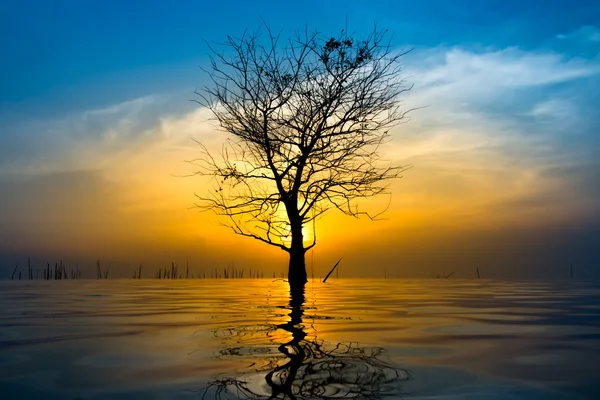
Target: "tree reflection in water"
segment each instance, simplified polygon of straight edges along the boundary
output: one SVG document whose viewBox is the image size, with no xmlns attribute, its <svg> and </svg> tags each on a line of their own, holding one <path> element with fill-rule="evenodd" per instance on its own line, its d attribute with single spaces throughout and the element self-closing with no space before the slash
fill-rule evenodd
<svg viewBox="0 0 600 400">
<path fill-rule="evenodd" d="M 250 356 L 262 352 L 266 353 L 264 358 L 265 362 L 252 364 L 252 373 L 246 373 L 234 378 L 220 378 L 209 382 L 208 386 L 201 390 L 202 398 L 280 399 L 338 399 L 342 398 L 365 399 L 378 399 L 390 396 L 398 397 L 403 394 L 399 389 L 401 382 L 408 380 L 410 376 L 406 370 L 394 368 L 379 358 L 385 350 L 378 347 L 361 347 L 353 343 L 329 343 L 307 335 L 303 322 L 305 297 L 303 288 L 291 293 L 289 305 L 289 321 L 284 324 L 229 328 L 229 335 L 246 336 L 245 342 L 256 346 L 237 346 L 224 348 L 220 353 L 223 357 L 240 356 Z M 277 345 L 277 353 L 269 354 L 275 343 L 278 332 L 291 334 L 291 340 Z M 267 337 L 271 346 L 258 346 Z"/>
</svg>

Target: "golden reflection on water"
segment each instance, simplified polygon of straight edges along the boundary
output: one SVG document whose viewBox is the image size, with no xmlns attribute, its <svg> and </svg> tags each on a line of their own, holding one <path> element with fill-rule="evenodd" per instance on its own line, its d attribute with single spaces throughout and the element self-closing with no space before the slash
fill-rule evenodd
<svg viewBox="0 0 600 400">
<path fill-rule="evenodd" d="M 229 327 L 221 330 L 227 332 L 220 355 L 227 358 L 242 356 L 252 361 L 246 371 L 239 371 L 236 376 L 223 377 L 212 380 L 200 391 L 203 398 L 220 398 L 224 395 L 234 393 L 238 397 L 253 399 L 270 398 L 309 399 L 355 398 L 377 398 L 394 392 L 398 395 L 398 381 L 407 380 L 410 376 L 406 370 L 393 367 L 378 357 L 386 351 L 379 347 L 365 347 L 353 342 L 327 342 L 318 338 L 314 322 L 317 315 L 305 315 L 305 292 L 304 288 L 291 292 L 288 307 L 288 319 L 283 323 L 252 326 Z M 310 318 L 309 324 L 304 322 Z"/>
<path fill-rule="evenodd" d="M 287 283 L 279 279 L 151 281 L 147 280 L 0 282 L 0 390 L 1 398 L 188 398 L 239 398 L 383 398 L 446 398 L 488 398 L 492 394 L 504 398 L 587 398 L 599 388 L 597 367 L 600 363 L 600 287 L 591 283 L 430 280 L 373 280 L 333 279 L 325 284 L 316 281 L 308 282 L 303 298 L 291 297 Z"/>
</svg>

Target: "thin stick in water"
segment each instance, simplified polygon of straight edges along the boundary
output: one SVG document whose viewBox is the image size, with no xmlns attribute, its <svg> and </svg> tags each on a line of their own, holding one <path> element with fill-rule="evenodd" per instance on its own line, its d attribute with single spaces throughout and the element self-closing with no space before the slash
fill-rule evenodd
<svg viewBox="0 0 600 400">
<path fill-rule="evenodd" d="M 570 264 L 570 279 L 573 279 L 573 266 L 574 265 Z"/>
<path fill-rule="evenodd" d="M 339 264 L 343 258 L 343 255 L 337 262 L 326 276 L 323 281 L 324 284 L 328 278 L 331 274 L 336 268 Z"/>
</svg>

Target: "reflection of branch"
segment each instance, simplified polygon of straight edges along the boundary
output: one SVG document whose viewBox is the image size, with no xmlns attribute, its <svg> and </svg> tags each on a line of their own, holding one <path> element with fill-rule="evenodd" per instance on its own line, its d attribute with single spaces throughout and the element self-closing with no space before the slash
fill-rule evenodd
<svg viewBox="0 0 600 400">
<path fill-rule="evenodd" d="M 202 399 L 204 399 L 210 389 L 214 388 L 214 399 L 221 399 L 222 392 L 227 393 L 234 387 L 238 399 L 253 399 L 260 398 L 255 395 L 247 386 L 247 382 L 234 378 L 229 378 L 225 379 L 216 379 L 207 386 L 202 394 Z"/>
<path fill-rule="evenodd" d="M 252 356 L 260 353 L 265 355 L 263 365 L 252 364 L 253 370 L 251 374 L 266 373 L 260 386 L 250 380 L 251 375 L 236 377 L 218 378 L 210 382 L 203 390 L 202 398 L 210 393 L 209 398 L 221 399 L 228 395 L 236 396 L 243 399 L 334 399 L 344 398 L 365 399 L 379 399 L 395 391 L 395 383 L 408 380 L 410 376 L 406 370 L 393 368 L 380 358 L 385 350 L 379 347 L 362 347 L 355 343 L 329 343 L 314 337 L 309 340 L 302 324 L 304 293 L 292 294 L 290 305 L 290 320 L 284 324 L 273 325 L 244 326 L 236 328 L 226 328 L 219 332 L 226 332 L 227 336 L 236 338 L 239 345 L 241 341 L 255 345 L 227 347 L 219 352 L 220 356 Z M 277 346 L 278 353 L 274 352 L 277 336 L 274 332 L 291 333 L 292 339 Z M 266 336 L 268 342 L 256 345 L 257 333 L 263 341 Z"/>
<path fill-rule="evenodd" d="M 395 370 L 378 358 L 383 353 L 383 349 L 359 347 L 351 344 L 339 343 L 332 349 L 327 349 L 325 342 L 315 340 L 311 342 L 307 341 L 300 343 L 295 350 L 299 350 L 295 356 L 287 356 L 291 359 L 287 364 L 280 366 L 267 375 L 267 381 L 273 391 L 302 398 L 316 398 L 323 399 L 344 397 L 373 399 L 392 389 L 390 384 L 400 378 L 404 380 L 408 379 L 408 372 L 401 370 Z"/>
<path fill-rule="evenodd" d="M 339 398 L 378 399 L 394 391 L 394 382 L 407 380 L 411 377 L 406 370 L 393 368 L 380 359 L 385 350 L 379 347 L 369 348 L 350 343 L 338 343 L 334 346 L 315 339 L 311 341 L 303 340 L 294 345 L 294 340 L 279 346 L 279 350 L 289 361 L 280 365 L 281 357 L 274 357 L 262 367 L 254 371 L 259 372 L 269 371 L 264 378 L 267 386 L 263 388 L 271 391 L 269 395 L 249 386 L 247 381 L 242 377 L 230 377 L 211 381 L 204 391 L 203 398 L 210 392 L 219 400 L 227 393 L 236 393 L 238 398 L 253 399 L 276 399 L 280 398 L 301 399 L 335 399 Z M 240 352 L 232 349 L 227 353 L 231 356 L 250 355 L 248 351 Z"/>
</svg>

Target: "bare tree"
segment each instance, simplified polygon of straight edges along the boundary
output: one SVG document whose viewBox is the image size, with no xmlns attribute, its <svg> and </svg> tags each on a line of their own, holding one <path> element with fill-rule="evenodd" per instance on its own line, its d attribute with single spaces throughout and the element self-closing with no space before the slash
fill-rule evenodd
<svg viewBox="0 0 600 400">
<path fill-rule="evenodd" d="M 216 184 L 210 194 L 198 195 L 198 206 L 228 217 L 226 224 L 236 233 L 280 248 L 289 253 L 289 286 L 303 285 L 307 280 L 304 256 L 316 243 L 314 220 L 333 207 L 354 218 L 363 215 L 372 219 L 376 216 L 358 208 L 357 200 L 385 193 L 387 181 L 398 176 L 405 168 L 382 161 L 379 150 L 389 137 L 388 130 L 405 117 L 399 95 L 410 89 L 401 78 L 399 58 L 407 52 L 395 52 L 385 38 L 387 32 L 374 29 L 368 37 L 358 38 L 343 31 L 336 37 L 327 37 L 317 33 L 298 33 L 284 45 L 280 45 L 280 35 L 275 35 L 267 26 L 266 35 L 245 33 L 241 38 L 229 37 L 222 52 L 212 47 L 211 64 L 207 70 L 212 82 L 200 92 L 198 103 L 210 109 L 220 127 L 231 135 L 217 156 L 201 145 L 202 155 L 194 161 L 199 167 L 197 174 L 214 177 Z M 306 239 L 303 227 L 312 226 L 312 237 Z"/>
</svg>

